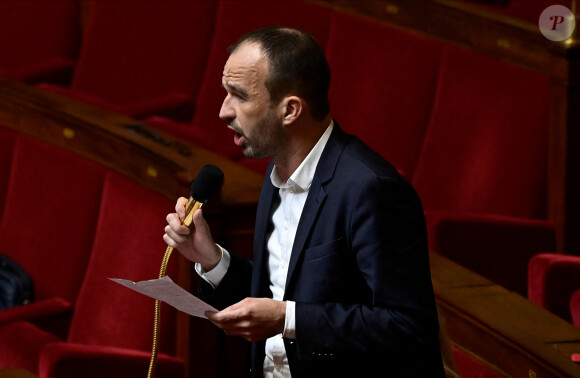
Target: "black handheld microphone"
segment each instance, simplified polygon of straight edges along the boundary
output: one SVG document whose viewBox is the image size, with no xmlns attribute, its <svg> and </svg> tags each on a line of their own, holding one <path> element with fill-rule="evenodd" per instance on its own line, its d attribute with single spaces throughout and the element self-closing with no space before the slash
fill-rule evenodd
<svg viewBox="0 0 580 378">
<path fill-rule="evenodd" d="M 185 225 L 189 227 L 191 224 L 193 215 L 196 210 L 200 208 L 210 199 L 217 194 L 223 184 L 224 176 L 223 172 L 216 166 L 208 164 L 208 165 L 203 166 L 198 175 L 191 184 L 190 197 L 186 206 L 186 214 L 182 222 Z"/>
</svg>

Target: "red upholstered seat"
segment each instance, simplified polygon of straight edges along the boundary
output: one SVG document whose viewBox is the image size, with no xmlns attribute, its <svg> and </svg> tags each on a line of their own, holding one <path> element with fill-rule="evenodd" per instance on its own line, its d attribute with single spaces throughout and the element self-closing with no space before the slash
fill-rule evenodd
<svg viewBox="0 0 580 378">
<path fill-rule="evenodd" d="M 0 225 L 0 250 L 19 264 L 30 273 L 34 284 L 35 303 L 0 311 L 0 324 L 15 320 L 30 320 L 61 335 L 65 335 L 68 324 L 62 323 L 63 319 L 57 316 L 60 311 L 66 312 L 75 303 L 88 261 L 93 241 L 99 208 L 98 204 L 105 172 L 103 168 L 82 158 L 21 134 L 15 142 L 3 216 Z"/>
<path fill-rule="evenodd" d="M 572 322 L 575 326 L 580 328 L 580 290 L 576 290 L 572 295 L 570 299 L 570 311 L 572 319 Z"/>
<path fill-rule="evenodd" d="M 580 290 L 580 256 L 558 254 L 552 253 L 542 253 L 535 256 L 530 260 L 528 268 L 528 299 L 540 306 L 555 314 L 563 319 L 572 322 L 572 317 L 570 311 L 570 303 L 572 295 L 575 291 Z"/>
<path fill-rule="evenodd" d="M 490 228 L 477 223 L 495 223 L 497 216 L 509 217 L 521 230 L 530 225 L 525 219 L 545 219 L 545 201 L 547 162 L 548 99 L 549 85 L 547 77 L 516 66 L 491 59 L 460 48 L 448 47 L 443 56 L 434 107 L 412 183 L 418 191 L 426 210 L 431 248 L 496 281 L 501 278 L 501 274 L 485 270 L 476 262 L 484 260 L 521 267 L 518 285 L 509 288 L 525 295 L 525 272 L 528 260 L 533 254 L 543 251 L 537 248 L 555 247 L 552 234 L 543 232 L 551 225 L 541 224 L 542 233 L 548 237 L 539 244 L 530 244 L 531 240 L 538 240 L 533 227 L 528 235 L 506 229 L 498 234 L 484 232 Z M 478 235 L 471 245 L 454 241 L 463 236 L 458 228 L 454 235 L 447 224 L 447 240 L 441 241 L 437 223 L 451 213 L 454 218 L 465 216 L 479 219 L 470 232 Z M 475 256 L 478 239 L 495 247 L 485 251 L 485 256 Z M 521 228 L 517 224 L 517 217 L 525 221 Z M 460 221 L 456 225 L 462 228 L 465 224 Z M 505 245 L 514 246 L 506 250 Z"/>
<path fill-rule="evenodd" d="M 341 12 L 334 12 L 332 19 L 326 51 L 333 77 L 330 93 L 331 109 L 333 116 L 345 130 L 358 136 L 370 146 L 388 160 L 409 179 L 412 177 L 418 159 L 434 101 L 440 60 L 443 47 L 439 41 L 391 27 L 376 21 Z"/>
<path fill-rule="evenodd" d="M 0 219 L 1 221 L 4 209 L 7 190 L 9 182 L 10 170 L 12 161 L 13 149 L 17 133 L 0 125 Z"/>
<path fill-rule="evenodd" d="M 122 278 L 138 281 L 157 278 L 164 252 L 167 246 L 163 243 L 162 233 L 166 224 L 165 217 L 174 207 L 173 203 L 160 195 L 116 174 L 108 172 L 101 202 L 100 214 L 90 261 L 79 296 L 69 336 L 70 342 L 113 346 L 149 350 L 151 342 L 151 329 L 153 322 L 153 300 L 130 290 L 107 279 L 108 278 Z M 166 312 L 163 324 L 166 330 L 174 329 L 175 311 Z M 170 262 L 169 275 L 175 278 L 177 253 Z M 174 340 L 164 339 L 165 351 L 173 351 L 169 347 Z"/>
<path fill-rule="evenodd" d="M 147 372 L 145 368 L 150 358 L 150 352 L 145 352 L 133 349 L 124 349 L 102 346 L 88 346 L 83 344 L 65 343 L 50 343 L 43 348 L 39 364 L 40 378 L 75 378 L 79 377 L 86 378 L 140 378 L 147 377 Z M 182 361 L 164 354 L 160 354 L 158 359 L 155 377 L 162 378 L 177 378 L 184 377 Z"/>
<path fill-rule="evenodd" d="M 43 347 L 47 344 L 60 341 L 60 339 L 52 333 L 44 331 L 31 323 L 24 321 L 16 321 L 7 325 L 0 325 L 0 370 L 7 369 L 24 369 L 33 372 L 38 371 L 39 356 Z"/>
<path fill-rule="evenodd" d="M 492 367 L 487 365 L 471 354 L 455 346 L 451 347 L 453 353 L 454 361 L 457 367 L 457 372 L 460 378 L 502 378 L 506 376 Z"/>
<path fill-rule="evenodd" d="M 547 158 L 547 137 L 549 118 L 549 83 L 547 77 L 519 67 L 491 59 L 460 48 L 449 47 L 443 55 L 436 100 L 413 183 L 421 195 L 426 210 L 431 211 L 439 210 L 484 213 L 539 219 L 545 217 L 545 194 Z"/>
<path fill-rule="evenodd" d="M 0 76 L 8 77 L 13 79 L 31 82 L 40 80 L 60 82 L 70 77 L 78 51 L 80 36 L 80 2 L 72 0 L 56 1 L 44 1 L 0 1 L 0 24 L 2 28 L 0 35 Z"/>
<path fill-rule="evenodd" d="M 211 49 L 201 89 L 196 99 L 196 111 L 191 125 L 172 124 L 159 119 L 147 121 L 154 126 L 181 136 L 187 140 L 213 150 L 236 161 L 243 157 L 240 148 L 233 143 L 233 134 L 227 127 L 226 122 L 219 118 L 219 112 L 226 92 L 221 88 L 221 79 L 224 65 L 228 57 L 227 48 L 232 44 L 243 34 L 259 27 L 281 24 L 304 28 L 313 34 L 322 46 L 326 45 L 331 12 L 329 8 L 306 2 L 298 1 L 257 1 L 253 0 L 235 1 L 219 1 L 215 30 Z"/>
<path fill-rule="evenodd" d="M 136 281 L 157 278 L 165 247 L 159 231 L 164 227 L 166 214 L 172 207 L 171 201 L 114 173 L 107 173 L 100 205 L 98 221 L 91 256 L 74 310 L 68 338 L 64 340 L 55 340 L 41 330 L 25 322 L 15 322 L 0 327 L 0 335 L 14 336 L 23 328 L 29 336 L 27 340 L 21 340 L 15 337 L 0 338 L 0 367 L 26 367 L 42 377 L 146 377 L 151 353 L 154 301 L 113 282 L 106 278 L 124 278 Z M 176 310 L 166 305 L 162 305 L 160 349 L 161 353 L 156 377 L 184 377 L 183 362 L 169 355 L 175 354 L 176 322 Z M 22 353 L 15 352 L 4 358 L 3 352 L 20 343 L 26 343 Z M 176 277 L 176 256 L 170 263 L 168 270 L 169 276 Z M 99 197 L 93 201 L 99 203 Z"/>
<path fill-rule="evenodd" d="M 67 364 L 74 364 L 79 370 L 69 370 L 69 377 L 86 376 L 85 371 L 90 370 L 95 377 L 146 377 L 152 338 L 154 301 L 117 284 L 106 278 L 122 278 L 138 281 L 157 278 L 166 246 L 159 232 L 165 225 L 165 215 L 174 207 L 170 201 L 116 174 L 108 173 L 101 202 L 100 215 L 90 262 L 75 310 L 67 343 L 51 345 L 49 363 L 42 364 L 40 373 L 42 377 L 61 376 L 50 372 L 64 363 L 58 359 L 63 357 Z M 160 351 L 166 354 L 175 354 L 176 313 L 172 307 L 162 305 Z M 184 376 L 181 362 L 166 356 L 164 360 L 171 361 L 168 371 L 159 370 L 157 376 Z M 176 254 L 171 261 L 167 272 L 170 277 L 176 278 Z M 118 365 L 118 360 L 130 357 L 134 359 L 131 370 L 125 369 L 123 364 Z M 75 344 L 80 345 L 72 352 L 70 348 Z"/>
<path fill-rule="evenodd" d="M 153 114 L 167 114 L 189 118 L 193 109 L 193 101 L 201 83 L 214 27 L 216 2 L 212 1 L 92 1 L 81 51 L 71 85 L 68 89 L 48 87 L 52 90 L 126 114 L 137 117 Z"/>
</svg>

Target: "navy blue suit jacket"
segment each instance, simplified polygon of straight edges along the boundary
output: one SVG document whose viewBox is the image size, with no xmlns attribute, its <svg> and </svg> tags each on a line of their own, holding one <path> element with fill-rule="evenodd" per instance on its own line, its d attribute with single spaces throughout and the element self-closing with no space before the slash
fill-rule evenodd
<svg viewBox="0 0 580 378">
<path fill-rule="evenodd" d="M 389 163 L 355 137 L 345 134 L 336 124 L 319 162 L 299 223 L 291 256 L 284 298 L 296 302 L 296 340 L 284 339 L 293 377 L 444 377 L 438 340 L 438 322 L 429 268 L 427 239 L 422 206 L 414 190 Z M 258 206 L 255 231 L 253 263 L 233 254 L 230 268 L 219 287 L 215 291 L 203 281 L 200 287 L 200 296 L 218 308 L 223 308 L 246 297 L 270 297 L 266 242 L 270 231 L 273 206 L 278 200 L 277 189 L 270 182 L 271 165 L 265 177 Z M 265 342 L 253 344 L 253 376 L 261 377 Z"/>
</svg>

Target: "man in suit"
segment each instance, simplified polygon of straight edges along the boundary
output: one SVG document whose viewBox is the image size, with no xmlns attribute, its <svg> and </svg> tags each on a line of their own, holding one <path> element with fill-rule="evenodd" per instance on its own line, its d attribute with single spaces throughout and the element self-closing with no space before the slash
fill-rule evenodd
<svg viewBox="0 0 580 378">
<path fill-rule="evenodd" d="M 355 137 L 345 134 L 331 117 L 327 94 L 330 82 L 330 70 L 323 52 L 312 36 L 302 30 L 280 26 L 251 31 L 233 45 L 224 68 L 222 84 L 227 93 L 219 115 L 235 133 L 234 141 L 249 158 L 271 158 L 258 205 L 255 233 L 253 263 L 215 244 L 201 211 L 196 212 L 191 229 L 181 225 L 186 199 L 178 199 L 175 214 L 168 214 L 165 241 L 196 264 L 196 269 L 201 276 L 200 296 L 222 311 L 207 314 L 208 318 L 228 335 L 239 335 L 252 342 L 252 372 L 255 377 L 444 377 L 438 339 L 438 321 L 430 275 L 425 224 L 421 203 L 414 190 L 389 163 Z"/>
</svg>

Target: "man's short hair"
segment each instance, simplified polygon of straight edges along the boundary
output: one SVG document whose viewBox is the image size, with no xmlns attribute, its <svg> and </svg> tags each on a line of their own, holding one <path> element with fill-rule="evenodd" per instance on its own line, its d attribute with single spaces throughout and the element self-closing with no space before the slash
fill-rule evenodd
<svg viewBox="0 0 580 378">
<path fill-rule="evenodd" d="M 322 120 L 329 114 L 330 108 L 328 98 L 328 92 L 330 84 L 330 69 L 323 50 L 313 36 L 301 29 L 285 26 L 272 26 L 252 31 L 244 35 L 227 50 L 231 53 L 244 43 L 257 43 L 268 60 L 269 66 L 269 74 L 265 83 L 273 102 L 279 102 L 285 95 L 294 94 L 304 99 L 310 109 L 312 115 L 315 119 Z"/>
</svg>

